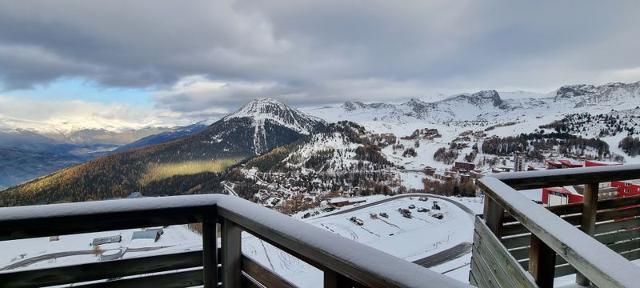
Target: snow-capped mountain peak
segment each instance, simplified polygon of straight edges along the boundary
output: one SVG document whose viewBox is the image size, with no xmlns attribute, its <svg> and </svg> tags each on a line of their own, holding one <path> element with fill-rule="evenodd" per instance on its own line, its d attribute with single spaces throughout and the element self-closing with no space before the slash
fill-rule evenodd
<svg viewBox="0 0 640 288">
<path fill-rule="evenodd" d="M 242 106 L 239 110 L 227 116 L 227 118 L 236 117 L 247 117 L 258 118 L 267 117 L 271 116 L 279 111 L 284 111 L 289 109 L 288 106 L 272 98 L 257 98 Z"/>
<path fill-rule="evenodd" d="M 224 117 L 222 121 L 226 123 L 241 121 L 245 125 L 250 125 L 253 130 L 253 145 L 255 154 L 261 154 L 271 149 L 273 145 L 269 144 L 273 139 L 275 131 L 281 129 L 276 127 L 286 128 L 296 134 L 308 135 L 325 126 L 326 122 L 319 118 L 307 114 L 297 109 L 291 107 L 272 98 L 259 98 L 251 101 L 244 105 L 237 111 Z"/>
<path fill-rule="evenodd" d="M 308 134 L 312 132 L 319 123 L 325 121 L 300 111 L 274 99 L 270 98 L 259 98 L 251 101 L 244 105 L 237 111 L 228 115 L 223 119 L 226 121 L 238 118 L 251 118 L 256 124 L 264 125 L 264 121 L 272 121 L 291 129 L 302 134 Z"/>
</svg>

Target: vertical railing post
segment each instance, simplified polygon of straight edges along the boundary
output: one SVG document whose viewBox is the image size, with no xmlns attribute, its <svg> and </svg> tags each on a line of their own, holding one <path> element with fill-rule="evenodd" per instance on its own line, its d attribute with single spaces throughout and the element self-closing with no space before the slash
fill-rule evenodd
<svg viewBox="0 0 640 288">
<path fill-rule="evenodd" d="M 583 200 L 581 222 L 581 230 L 585 233 L 589 235 L 594 235 L 595 231 L 595 225 L 597 213 L 597 209 L 599 188 L 599 183 L 590 183 L 585 185 L 583 195 Z M 589 286 L 590 282 L 585 276 L 578 272 L 576 275 L 576 284 L 583 286 Z"/>
<path fill-rule="evenodd" d="M 203 280 L 205 288 L 217 288 L 219 276 L 218 274 L 217 239 L 217 215 L 215 207 L 205 213 L 203 217 L 202 228 L 203 250 Z"/>
<path fill-rule="evenodd" d="M 504 215 L 504 208 L 498 204 L 495 200 L 485 193 L 484 202 L 484 216 L 485 222 L 488 227 L 494 234 L 499 240 L 502 236 Z"/>
<path fill-rule="evenodd" d="M 554 284 L 555 274 L 555 265 L 556 253 L 546 244 L 536 236 L 532 234 L 529 252 L 529 264 L 528 269 L 530 273 L 534 278 L 537 285 L 541 288 L 552 288 Z"/>
<path fill-rule="evenodd" d="M 227 219 L 223 219 L 222 226 L 222 283 L 224 288 L 237 288 L 241 287 L 241 228 L 235 223 Z"/>
</svg>

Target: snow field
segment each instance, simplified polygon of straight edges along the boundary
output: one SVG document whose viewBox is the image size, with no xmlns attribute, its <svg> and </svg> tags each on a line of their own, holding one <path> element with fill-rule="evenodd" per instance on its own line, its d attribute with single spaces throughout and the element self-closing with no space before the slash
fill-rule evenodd
<svg viewBox="0 0 640 288">
<path fill-rule="evenodd" d="M 58 241 L 49 241 L 49 237 L 34 238 L 6 241 L 0 241 L 0 270 L 8 266 L 36 257 L 45 259 L 14 269 L 18 270 L 59 266 L 101 261 L 99 257 L 90 252 L 94 248 L 90 245 L 94 238 L 121 235 L 121 242 L 100 245 L 100 250 L 109 251 L 117 249 L 135 249 L 125 252 L 122 258 L 128 258 L 149 255 L 153 255 L 201 249 L 201 237 L 184 226 L 169 226 L 164 229 L 164 233 L 157 242 L 141 239 L 131 240 L 132 233 L 142 229 L 133 229 L 69 235 L 60 235 Z M 68 251 L 78 252 L 79 255 L 67 256 L 55 256 Z M 137 249 L 142 251 L 134 251 Z"/>
<path fill-rule="evenodd" d="M 340 214 L 340 210 L 334 211 L 334 215 L 326 215 L 304 220 L 313 225 L 346 238 L 372 247 L 408 261 L 415 261 L 446 250 L 464 242 L 471 243 L 473 234 L 473 217 L 452 203 L 439 199 L 431 197 L 426 202 L 418 201 L 419 197 L 394 199 L 383 199 L 383 203 Z M 323 275 L 321 271 L 249 234 L 244 233 L 242 247 L 243 253 L 287 279 L 293 283 L 302 287 L 322 287 L 322 279 Z M 463 256 L 445 263 L 434 267 L 434 271 L 443 272 L 449 270 L 450 276 L 464 282 L 468 282 L 468 260 L 470 253 Z M 437 201 L 442 210 L 434 212 L 443 213 L 444 218 L 440 220 L 430 216 L 431 212 L 416 212 L 421 207 L 431 209 L 433 201 Z M 482 207 L 481 198 L 473 198 L 466 200 L 460 197 L 459 202 L 471 206 L 474 211 Z M 411 205 L 415 205 L 416 209 L 410 209 L 413 217 L 409 219 L 401 215 L 397 208 L 407 209 Z M 350 217 L 357 217 L 365 223 L 360 226 L 350 221 Z M 378 214 L 384 212 L 390 217 L 384 218 Z M 376 213 L 377 219 L 370 218 L 370 213 Z"/>
</svg>

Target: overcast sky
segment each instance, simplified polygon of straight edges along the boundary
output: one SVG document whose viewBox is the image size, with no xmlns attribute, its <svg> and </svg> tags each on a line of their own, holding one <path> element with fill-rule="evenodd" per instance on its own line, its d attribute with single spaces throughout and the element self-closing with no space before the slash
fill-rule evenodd
<svg viewBox="0 0 640 288">
<path fill-rule="evenodd" d="M 294 105 L 317 105 L 340 102 L 347 99 L 366 101 L 399 101 L 414 97 L 429 101 L 450 94 L 488 89 L 548 92 L 562 85 L 579 83 L 634 82 L 640 80 L 640 1 L 427 1 L 354 1 L 342 0 L 302 1 L 157 0 L 52 1 L 0 0 L 0 88 L 0 116 L 45 121 L 54 115 L 74 113 L 80 117 L 92 117 L 97 109 L 106 117 L 136 119 L 135 111 L 145 111 L 144 120 L 156 113 L 187 121 L 217 117 L 255 97 L 273 97 Z M 51 113 L 32 113 L 41 108 Z"/>
</svg>

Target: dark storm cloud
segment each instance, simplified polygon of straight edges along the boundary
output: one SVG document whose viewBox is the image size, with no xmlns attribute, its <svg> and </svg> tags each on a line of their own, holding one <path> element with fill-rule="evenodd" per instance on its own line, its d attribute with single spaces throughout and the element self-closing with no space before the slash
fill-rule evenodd
<svg viewBox="0 0 640 288">
<path fill-rule="evenodd" d="M 200 113 L 204 110 L 220 111 L 256 97 L 274 97 L 296 104 L 315 104 L 355 99 L 368 101 L 419 97 L 428 98 L 440 92 L 458 92 L 491 88 L 551 89 L 559 85 L 576 82 L 603 82 L 639 78 L 640 57 L 634 56 L 640 47 L 640 1 L 414 1 L 230 1 L 15 1 L 0 2 L 0 78 L 5 89 L 27 88 L 64 77 L 83 77 L 104 86 L 153 88 L 157 106 L 184 113 Z"/>
</svg>

